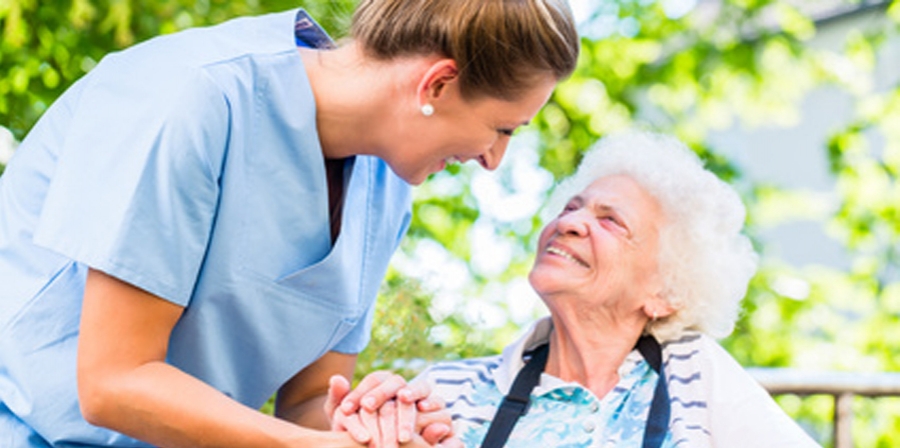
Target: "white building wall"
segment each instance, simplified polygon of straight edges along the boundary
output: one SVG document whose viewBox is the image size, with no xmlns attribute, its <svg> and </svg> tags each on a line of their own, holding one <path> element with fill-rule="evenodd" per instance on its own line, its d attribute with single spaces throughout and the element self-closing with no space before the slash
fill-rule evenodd
<svg viewBox="0 0 900 448">
<path fill-rule="evenodd" d="M 791 128 L 770 127 L 750 128 L 739 126 L 710 134 L 709 143 L 736 161 L 750 180 L 766 182 L 790 189 L 808 191 L 833 207 L 837 206 L 837 196 L 834 190 L 834 178 L 829 172 L 826 146 L 829 135 L 855 119 L 855 99 L 849 91 L 835 86 L 824 86 L 809 93 L 802 102 L 799 122 Z M 841 244 L 826 233 L 827 212 L 819 216 L 793 220 L 763 230 L 760 236 L 766 244 L 768 255 L 773 255 L 799 267 L 811 264 L 822 264 L 839 268 L 848 267 L 848 260 Z M 820 25 L 817 34 L 809 43 L 810 48 L 842 51 L 850 31 L 872 29 L 888 20 L 883 9 L 876 9 L 827 21 Z M 885 92 L 900 83 L 900 39 L 896 38 L 883 45 L 877 56 L 876 65 L 870 78 L 872 91 Z M 880 150 L 880 136 L 873 132 L 870 144 L 875 151 Z"/>
</svg>

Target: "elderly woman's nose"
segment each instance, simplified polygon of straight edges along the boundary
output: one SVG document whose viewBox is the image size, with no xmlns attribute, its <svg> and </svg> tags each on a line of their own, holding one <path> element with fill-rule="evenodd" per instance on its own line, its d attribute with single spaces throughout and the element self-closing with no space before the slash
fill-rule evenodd
<svg viewBox="0 0 900 448">
<path fill-rule="evenodd" d="M 561 234 L 562 233 L 580 235 L 586 235 L 588 232 L 588 227 L 587 223 L 588 215 L 583 208 L 569 212 L 559 217 L 557 221 L 557 227 Z"/>
</svg>

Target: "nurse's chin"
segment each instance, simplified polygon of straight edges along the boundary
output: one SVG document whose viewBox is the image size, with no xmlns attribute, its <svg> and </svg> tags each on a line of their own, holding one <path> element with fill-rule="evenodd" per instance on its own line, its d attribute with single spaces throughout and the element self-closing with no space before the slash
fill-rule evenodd
<svg viewBox="0 0 900 448">
<path fill-rule="evenodd" d="M 433 170 L 423 172 L 404 174 L 395 172 L 398 176 L 409 184 L 413 186 L 417 186 L 423 183 L 432 176 L 442 170 L 443 169 Z M 443 167 L 443 163 L 441 166 Z"/>
</svg>

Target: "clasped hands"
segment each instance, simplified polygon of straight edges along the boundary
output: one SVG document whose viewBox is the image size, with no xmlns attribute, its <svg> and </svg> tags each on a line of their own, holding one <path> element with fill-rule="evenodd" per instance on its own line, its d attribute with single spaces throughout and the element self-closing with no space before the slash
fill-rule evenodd
<svg viewBox="0 0 900 448">
<path fill-rule="evenodd" d="M 346 377 L 338 375 L 331 377 L 324 410 L 331 420 L 331 429 L 337 431 L 347 431 L 354 440 L 371 448 L 428 447 L 456 448 L 464 445 L 453 435 L 451 418 L 442 400 L 431 395 L 431 387 L 424 381 L 407 382 L 402 376 L 388 372 L 381 371 L 368 374 L 353 391 Z"/>
</svg>

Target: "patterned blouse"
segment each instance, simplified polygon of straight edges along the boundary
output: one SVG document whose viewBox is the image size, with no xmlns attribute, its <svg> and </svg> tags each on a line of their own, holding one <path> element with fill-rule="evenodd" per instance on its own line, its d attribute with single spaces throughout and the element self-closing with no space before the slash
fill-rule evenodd
<svg viewBox="0 0 900 448">
<path fill-rule="evenodd" d="M 635 349 L 619 370 L 619 383 L 601 399 L 579 383 L 570 383 L 545 373 L 541 377 L 540 383 L 533 392 L 528 413 L 519 420 L 509 438 L 508 447 L 641 447 L 647 416 L 658 376 Z M 444 397 L 453 416 L 455 431 L 467 447 L 478 447 L 484 439 L 491 421 L 505 394 L 498 387 L 496 379 L 503 357 L 493 357 L 437 364 L 424 373 L 440 396 Z M 669 436 L 662 447 L 672 447 Z"/>
<path fill-rule="evenodd" d="M 688 332 L 679 340 L 663 342 L 663 366 L 668 380 L 671 408 L 669 430 L 663 443 L 663 448 L 752 447 L 817 447 L 816 443 L 776 405 L 769 395 L 713 340 L 696 332 Z M 608 394 L 599 398 L 581 384 L 567 382 L 545 373 L 532 393 L 529 411 L 517 422 L 506 446 L 520 448 L 595 447 L 641 447 L 650 405 L 658 376 L 634 349 L 619 368 L 619 382 Z M 498 356 L 438 363 L 425 370 L 419 377 L 428 380 L 437 395 L 444 398 L 453 418 L 455 432 L 467 447 L 479 447 L 501 402 L 524 363 L 523 354 L 548 340 L 553 325 L 548 317 L 537 322 L 523 338 L 509 346 Z"/>
</svg>

